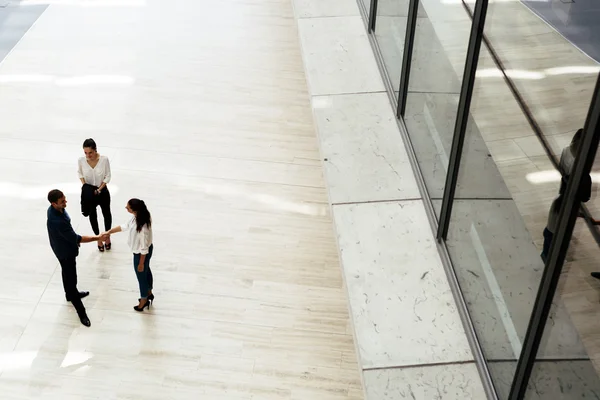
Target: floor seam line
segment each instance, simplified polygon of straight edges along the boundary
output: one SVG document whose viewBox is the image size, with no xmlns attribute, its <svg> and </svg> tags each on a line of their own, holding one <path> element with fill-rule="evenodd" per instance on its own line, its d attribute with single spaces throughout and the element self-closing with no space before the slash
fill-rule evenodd
<svg viewBox="0 0 600 400">
<path fill-rule="evenodd" d="M 418 364 L 408 364 L 404 365 L 390 366 L 372 367 L 362 368 L 363 371 L 375 371 L 379 370 L 400 369 L 410 369 L 432 367 L 441 366 L 460 365 L 471 364 L 475 364 L 475 360 L 466 360 L 462 361 L 437 362 Z"/>
</svg>

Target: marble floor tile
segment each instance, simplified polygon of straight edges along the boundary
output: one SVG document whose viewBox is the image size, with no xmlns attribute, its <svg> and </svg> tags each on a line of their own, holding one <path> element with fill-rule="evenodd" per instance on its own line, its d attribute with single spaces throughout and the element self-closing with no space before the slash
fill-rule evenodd
<svg viewBox="0 0 600 400">
<path fill-rule="evenodd" d="M 340 203 L 419 198 L 420 196 L 408 157 L 404 149 L 402 139 L 399 135 L 394 113 L 385 94 L 370 94 L 318 97 L 312 98 L 317 131 L 321 142 L 321 151 L 327 176 L 329 195 L 331 203 Z"/>
<path fill-rule="evenodd" d="M 373 55 L 361 17 L 350 17 L 309 19 L 302 19 L 298 21 L 300 38 L 304 51 L 304 60 L 309 88 L 309 93 L 314 96 L 351 93 L 378 92 L 385 90 Z"/>
<path fill-rule="evenodd" d="M 0 299 L 0 353 L 4 354 L 10 352 L 14 349 L 27 325 L 28 322 L 35 309 L 37 299 L 32 301 L 19 301 L 7 299 Z M 7 366 L 3 361 L 0 365 L 0 373 Z"/>
<path fill-rule="evenodd" d="M 480 381 L 479 375 L 474 363 L 452 364 L 440 366 L 429 366 L 375 370 L 364 371 L 364 379 L 366 391 L 369 398 L 384 400 L 401 400 L 405 399 L 424 400 L 460 400 L 464 399 L 477 400 L 484 399 L 486 396 Z"/>
<path fill-rule="evenodd" d="M 294 0 L 293 2 L 295 14 L 297 18 L 310 18 L 329 17 L 352 16 L 360 16 L 356 0 Z"/>
<path fill-rule="evenodd" d="M 334 206 L 334 217 L 338 233 L 341 257 L 361 361 L 362 368 L 377 368 L 439 362 L 465 361 L 472 358 L 464 333 L 421 201 L 397 202 Z"/>
</svg>

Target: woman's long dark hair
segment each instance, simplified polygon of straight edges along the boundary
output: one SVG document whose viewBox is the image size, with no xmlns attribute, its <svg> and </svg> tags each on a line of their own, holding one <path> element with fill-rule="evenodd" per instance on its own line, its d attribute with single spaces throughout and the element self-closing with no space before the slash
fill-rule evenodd
<svg viewBox="0 0 600 400">
<path fill-rule="evenodd" d="M 128 204 L 131 210 L 136 213 L 137 232 L 140 232 L 145 224 L 150 228 L 151 226 L 151 215 L 146 206 L 144 201 L 136 198 L 133 198 L 128 201 Z"/>
<path fill-rule="evenodd" d="M 96 143 L 93 138 L 89 138 L 85 140 L 83 144 L 83 148 L 91 148 L 92 150 L 97 151 L 97 147 Z"/>
</svg>

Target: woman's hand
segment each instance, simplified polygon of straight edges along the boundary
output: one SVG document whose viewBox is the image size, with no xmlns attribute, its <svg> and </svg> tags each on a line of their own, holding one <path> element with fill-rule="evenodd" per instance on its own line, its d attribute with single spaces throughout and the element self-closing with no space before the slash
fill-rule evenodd
<svg viewBox="0 0 600 400">
<path fill-rule="evenodd" d="M 144 271 L 144 264 L 142 263 L 140 263 L 137 268 L 138 272 L 140 272 L 140 273 Z"/>
</svg>

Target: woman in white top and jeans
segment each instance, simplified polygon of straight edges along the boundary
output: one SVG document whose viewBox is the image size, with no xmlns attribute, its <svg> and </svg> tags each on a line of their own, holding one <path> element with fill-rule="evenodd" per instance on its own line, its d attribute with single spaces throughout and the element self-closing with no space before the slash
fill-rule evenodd
<svg viewBox="0 0 600 400">
<path fill-rule="evenodd" d="M 128 243 L 133 254 L 133 263 L 139 285 L 140 293 L 139 305 L 134 306 L 134 310 L 141 312 L 147 307 L 149 308 L 154 298 L 152 291 L 153 285 L 153 278 L 150 266 L 150 262 L 153 252 L 152 232 L 151 223 L 151 216 L 143 200 L 133 198 L 128 201 L 126 208 L 129 213 L 133 214 L 133 218 L 125 225 L 118 226 L 102 234 L 107 235 L 119 232 L 128 232 Z"/>
<path fill-rule="evenodd" d="M 104 219 L 104 229 L 107 231 L 111 229 L 112 223 L 112 216 L 110 208 L 111 197 L 107 186 L 111 179 L 111 172 L 109 158 L 98 153 L 96 144 L 93 139 L 86 139 L 83 144 L 85 157 L 81 157 L 78 161 L 78 175 L 82 184 L 89 189 L 93 190 L 94 201 L 90 201 L 86 208 L 89 215 L 90 222 L 95 235 L 99 235 L 100 231 L 98 223 L 97 208 L 97 204 L 101 208 Z M 105 243 L 101 240 L 98 241 L 98 251 L 111 250 L 111 243 L 109 237 Z M 84 213 L 87 217 L 88 214 Z"/>
</svg>

